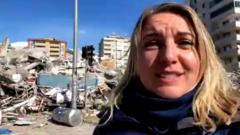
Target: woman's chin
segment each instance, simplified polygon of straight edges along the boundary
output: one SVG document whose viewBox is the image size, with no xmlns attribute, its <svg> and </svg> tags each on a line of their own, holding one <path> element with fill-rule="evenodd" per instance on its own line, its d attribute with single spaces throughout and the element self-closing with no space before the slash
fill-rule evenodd
<svg viewBox="0 0 240 135">
<path fill-rule="evenodd" d="M 189 92 L 190 90 L 181 89 L 180 87 L 176 86 L 163 86 L 159 87 L 156 87 L 154 91 L 153 89 L 152 92 L 159 96 L 163 98 L 172 99 L 176 99 L 181 97 L 185 94 Z"/>
</svg>

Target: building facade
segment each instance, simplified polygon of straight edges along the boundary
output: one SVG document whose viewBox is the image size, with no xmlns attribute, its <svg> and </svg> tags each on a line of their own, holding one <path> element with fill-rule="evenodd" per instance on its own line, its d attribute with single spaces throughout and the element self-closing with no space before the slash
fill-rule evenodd
<svg viewBox="0 0 240 135">
<path fill-rule="evenodd" d="M 218 54 L 225 64 L 228 71 L 239 70 L 240 68 L 240 0 L 189 0 L 190 5 L 198 14 L 209 31 L 214 41 Z"/>
<path fill-rule="evenodd" d="M 103 60 L 109 59 L 114 60 L 116 68 L 125 68 L 127 64 L 128 56 L 128 52 L 130 45 L 130 40 L 128 37 L 115 35 L 111 35 L 103 38 L 102 39 L 99 45 L 99 53 L 100 63 L 102 59 Z"/>
<path fill-rule="evenodd" d="M 67 43 L 65 41 L 57 40 L 53 38 L 46 38 L 42 39 L 28 39 L 28 47 L 31 48 L 43 48 L 47 50 L 48 55 L 51 61 L 52 60 L 66 60 L 67 58 L 67 52 L 66 54 L 67 48 Z"/>
</svg>

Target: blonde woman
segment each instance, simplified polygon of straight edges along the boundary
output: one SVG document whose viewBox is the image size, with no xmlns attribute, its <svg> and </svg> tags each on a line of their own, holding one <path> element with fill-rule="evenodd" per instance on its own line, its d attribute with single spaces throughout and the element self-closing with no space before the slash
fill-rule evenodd
<svg viewBox="0 0 240 135">
<path fill-rule="evenodd" d="M 216 54 L 214 45 L 207 31 L 195 12 L 188 6 L 171 3 L 154 6 L 144 11 L 144 12 L 137 23 L 132 36 L 128 66 L 125 74 L 118 86 L 113 93 L 113 98 L 109 109 L 103 113 L 99 126 L 97 126 L 94 132 L 95 135 L 107 135 L 111 134 L 118 135 L 187 135 L 201 135 L 205 134 L 218 135 L 240 135 L 240 124 L 238 114 L 240 95 L 238 90 L 233 89 L 232 82 L 228 78 L 226 72 Z"/>
</svg>

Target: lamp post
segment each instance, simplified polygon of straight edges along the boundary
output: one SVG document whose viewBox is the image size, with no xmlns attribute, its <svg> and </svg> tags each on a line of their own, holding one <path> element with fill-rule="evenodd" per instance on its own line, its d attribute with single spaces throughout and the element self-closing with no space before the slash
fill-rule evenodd
<svg viewBox="0 0 240 135">
<path fill-rule="evenodd" d="M 115 52 L 116 58 L 115 56 L 116 62 L 115 60 L 116 64 L 116 71 L 118 66 L 117 65 L 117 38 L 116 41 L 115 44 L 116 42 L 115 47 Z"/>
<path fill-rule="evenodd" d="M 74 34 L 73 39 L 74 43 L 73 58 L 72 78 L 72 97 L 71 108 L 58 107 L 54 109 L 52 117 L 54 121 L 61 123 L 71 126 L 75 126 L 79 125 L 82 121 L 82 117 L 80 112 L 81 111 L 77 109 L 76 104 L 76 100 L 77 80 L 77 50 L 78 46 L 77 44 L 78 40 L 77 35 L 78 37 L 78 0 L 75 0 L 74 5 L 75 5 L 74 8 L 75 9 L 74 14 Z"/>
<path fill-rule="evenodd" d="M 78 43 L 78 0 L 75 0 L 74 21 L 74 33 L 73 40 L 74 44 L 73 59 L 73 63 L 72 67 L 73 65 L 72 72 L 72 98 L 71 107 L 74 109 L 76 109 L 76 92 L 77 86 L 76 82 L 77 78 L 77 59 Z"/>
</svg>

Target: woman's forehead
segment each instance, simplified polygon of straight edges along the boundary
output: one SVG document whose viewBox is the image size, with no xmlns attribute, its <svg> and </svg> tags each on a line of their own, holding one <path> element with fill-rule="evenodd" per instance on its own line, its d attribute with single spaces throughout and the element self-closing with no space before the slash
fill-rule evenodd
<svg viewBox="0 0 240 135">
<path fill-rule="evenodd" d="M 188 21 L 183 17 L 179 15 L 173 13 L 163 12 L 165 13 L 160 13 L 154 14 L 148 17 L 147 20 L 144 21 L 142 28 L 142 34 L 144 35 L 146 34 L 158 32 L 163 33 L 170 33 L 168 32 L 177 33 L 183 33 L 188 34 L 194 37 L 195 34 L 192 27 Z"/>
</svg>

